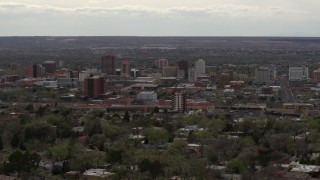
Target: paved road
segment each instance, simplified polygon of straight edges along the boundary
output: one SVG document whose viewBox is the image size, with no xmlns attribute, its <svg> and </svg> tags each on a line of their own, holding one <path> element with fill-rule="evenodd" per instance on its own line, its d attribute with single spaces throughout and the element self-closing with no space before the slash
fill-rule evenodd
<svg viewBox="0 0 320 180">
<path fill-rule="evenodd" d="M 295 99 L 291 90 L 289 86 L 289 82 L 286 78 L 282 77 L 280 79 L 280 84 L 281 88 L 280 92 L 280 96 L 282 100 L 282 102 L 287 103 L 294 103 L 295 101 Z"/>
</svg>

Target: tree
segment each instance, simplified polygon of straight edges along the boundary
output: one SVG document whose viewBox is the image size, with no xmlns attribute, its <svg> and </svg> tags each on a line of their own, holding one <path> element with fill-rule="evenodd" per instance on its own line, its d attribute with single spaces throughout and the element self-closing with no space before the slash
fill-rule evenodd
<svg viewBox="0 0 320 180">
<path fill-rule="evenodd" d="M 99 119 L 93 118 L 92 119 L 88 119 L 85 124 L 84 131 L 88 134 L 86 135 L 91 136 L 95 134 L 100 134 L 104 131 L 102 131 L 101 122 Z"/>
<path fill-rule="evenodd" d="M 130 122 L 130 116 L 128 111 L 126 109 L 123 119 L 124 122 Z"/>
<path fill-rule="evenodd" d="M 30 172 L 38 167 L 41 159 L 39 155 L 35 153 L 30 153 L 27 151 L 23 153 L 24 152 L 18 151 L 13 151 L 15 152 L 11 153 L 8 159 L 8 162 L 5 162 L 4 165 L 5 168 L 3 168 L 11 171 L 9 172 L 17 172 L 19 177 L 22 172 Z"/>
<path fill-rule="evenodd" d="M 26 108 L 26 110 L 30 112 L 34 110 L 33 104 L 30 103 Z"/>
<path fill-rule="evenodd" d="M 115 163 L 122 164 L 123 160 L 122 156 L 123 156 L 124 151 L 123 150 L 119 150 L 114 149 L 110 150 L 109 151 L 107 154 L 107 161 L 110 163 Z"/>
<path fill-rule="evenodd" d="M 11 143 L 11 147 L 16 148 L 19 146 L 20 142 L 20 133 L 14 133 L 14 134 L 10 142 Z"/>
<path fill-rule="evenodd" d="M 52 143 L 55 141 L 56 137 L 56 127 L 53 126 L 45 122 L 41 122 L 37 121 L 39 122 L 34 122 L 27 125 L 26 126 L 24 130 L 24 135 L 25 141 L 32 140 L 38 140 L 42 143 Z"/>
<path fill-rule="evenodd" d="M 104 134 L 106 138 L 110 139 L 111 142 L 113 142 L 120 138 L 121 137 L 128 134 L 128 130 L 123 127 L 117 125 L 107 124 L 103 127 L 103 134 Z"/>
<path fill-rule="evenodd" d="M 139 170 L 139 171 L 143 173 L 145 172 L 149 172 L 153 178 L 155 178 L 159 175 L 163 173 L 163 166 L 160 162 L 159 160 L 150 161 L 149 159 L 145 158 L 138 164 Z"/>
<path fill-rule="evenodd" d="M 73 127 L 71 118 L 67 117 L 59 116 L 52 116 L 47 119 L 47 121 L 48 123 L 56 127 L 57 133 L 57 137 L 62 138 L 60 139 L 70 137 L 72 134 L 72 127 Z"/>
<path fill-rule="evenodd" d="M 155 106 L 153 112 L 155 113 L 159 113 L 159 107 L 156 106 L 156 108 Z"/>
<path fill-rule="evenodd" d="M 106 159 L 105 152 L 103 152 L 95 150 L 87 151 L 82 149 L 78 149 L 78 150 L 72 153 L 72 156 L 70 160 L 70 169 L 73 170 L 77 170 L 82 172 L 86 170 L 86 169 L 95 168 L 104 164 Z"/>
<path fill-rule="evenodd" d="M 247 170 L 244 163 L 240 160 L 238 159 L 234 159 L 230 161 L 227 165 L 226 171 L 232 173 L 238 173 L 242 174 L 246 172 Z"/>
<path fill-rule="evenodd" d="M 3 150 L 4 147 L 2 139 L 2 136 L 0 136 L 0 151 Z"/>
<path fill-rule="evenodd" d="M 143 132 L 144 136 L 148 138 L 149 142 L 150 143 L 159 145 L 157 144 L 161 143 L 169 141 L 168 140 L 169 134 L 165 129 L 159 128 L 147 128 L 143 130 Z"/>
</svg>

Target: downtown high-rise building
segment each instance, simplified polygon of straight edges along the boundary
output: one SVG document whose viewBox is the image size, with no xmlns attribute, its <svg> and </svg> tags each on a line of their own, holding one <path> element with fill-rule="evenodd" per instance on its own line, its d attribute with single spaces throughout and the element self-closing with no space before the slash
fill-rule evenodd
<svg viewBox="0 0 320 180">
<path fill-rule="evenodd" d="M 314 83 L 320 83 L 320 69 L 315 69 L 317 70 L 314 70 L 312 75 L 312 79 Z"/>
<path fill-rule="evenodd" d="M 184 78 L 187 79 L 188 77 L 188 61 L 182 60 L 181 61 L 177 61 L 179 62 L 177 63 L 179 68 L 179 70 L 183 70 L 184 72 Z"/>
<path fill-rule="evenodd" d="M 197 60 L 195 65 L 197 76 L 202 76 L 206 74 L 205 67 L 206 69 L 205 61 L 203 59 L 199 59 L 198 62 Z"/>
<path fill-rule="evenodd" d="M 35 78 L 43 77 L 45 73 L 45 68 L 43 66 L 36 64 L 29 64 L 28 67 L 28 77 Z"/>
<path fill-rule="evenodd" d="M 131 69 L 130 62 L 127 60 L 123 61 L 122 60 L 121 67 L 121 76 L 124 77 L 129 77 L 131 73 Z"/>
<path fill-rule="evenodd" d="M 112 53 L 108 53 L 104 55 L 103 55 L 101 59 L 101 63 L 102 73 L 103 73 L 107 75 L 114 75 L 116 74 L 115 69 L 115 57 Z"/>
<path fill-rule="evenodd" d="M 161 69 L 168 66 L 168 60 L 166 59 L 162 59 L 164 58 L 155 60 L 155 67 Z"/>
<path fill-rule="evenodd" d="M 308 79 L 309 74 L 308 67 L 300 66 L 293 66 L 289 67 L 289 81 L 299 81 Z"/>
<path fill-rule="evenodd" d="M 196 68 L 193 66 L 192 66 L 188 68 L 188 81 L 192 83 L 197 81 L 197 75 Z"/>
<path fill-rule="evenodd" d="M 187 106 L 186 93 L 182 91 L 180 92 L 175 92 L 172 96 L 172 111 L 175 112 L 185 112 L 187 110 Z"/>
<path fill-rule="evenodd" d="M 255 70 L 255 83 L 262 84 L 266 84 L 271 81 L 271 74 L 270 76 L 271 72 L 270 69 L 266 67 L 261 67 L 256 69 Z"/>
<path fill-rule="evenodd" d="M 52 74 L 56 72 L 56 68 L 57 66 L 55 61 L 46 61 L 41 65 L 45 68 L 45 72 L 48 73 Z"/>
<path fill-rule="evenodd" d="M 87 97 L 93 98 L 97 98 L 101 96 L 101 95 L 105 93 L 105 77 L 101 76 L 95 76 L 91 77 L 85 78 L 84 83 L 84 95 Z"/>
</svg>

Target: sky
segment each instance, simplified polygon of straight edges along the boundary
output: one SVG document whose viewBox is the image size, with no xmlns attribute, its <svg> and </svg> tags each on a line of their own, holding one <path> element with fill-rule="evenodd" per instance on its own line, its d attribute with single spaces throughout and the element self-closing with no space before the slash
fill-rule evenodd
<svg viewBox="0 0 320 180">
<path fill-rule="evenodd" d="M 320 36 L 320 0 L 0 0 L 0 36 Z"/>
</svg>

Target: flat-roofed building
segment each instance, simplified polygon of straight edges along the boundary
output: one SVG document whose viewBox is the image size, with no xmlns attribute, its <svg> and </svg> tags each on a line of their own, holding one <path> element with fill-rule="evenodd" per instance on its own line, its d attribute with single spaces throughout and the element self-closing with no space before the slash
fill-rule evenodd
<svg viewBox="0 0 320 180">
<path fill-rule="evenodd" d="M 159 59 L 155 60 L 155 67 L 161 69 L 164 67 L 167 67 L 168 65 L 168 60 L 166 59 L 160 58 L 162 59 Z"/>
<path fill-rule="evenodd" d="M 84 81 L 84 95 L 91 98 L 97 98 L 103 94 L 105 93 L 105 77 L 101 76 L 95 76 L 87 78 Z"/>
<path fill-rule="evenodd" d="M 309 67 L 300 66 L 298 67 L 292 66 L 290 67 L 289 68 L 289 80 L 292 81 L 296 81 L 307 80 L 309 75 L 308 68 Z"/>
</svg>

